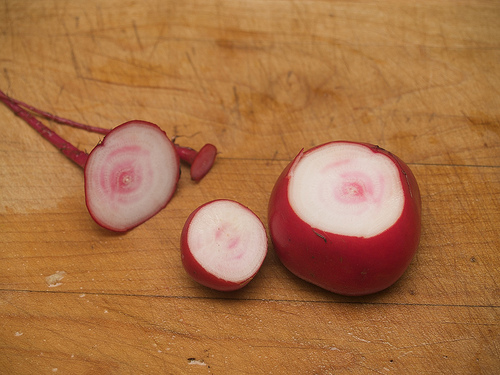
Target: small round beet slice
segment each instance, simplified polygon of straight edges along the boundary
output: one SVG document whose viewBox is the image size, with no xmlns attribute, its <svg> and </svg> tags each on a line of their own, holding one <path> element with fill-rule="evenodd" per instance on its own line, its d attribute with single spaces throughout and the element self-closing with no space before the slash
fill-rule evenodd
<svg viewBox="0 0 500 375">
<path fill-rule="evenodd" d="M 108 229 L 121 232 L 129 230 L 149 219 L 165 207 L 175 192 L 180 172 L 179 165 L 180 161 L 173 144 L 162 129 L 154 124 L 142 121 L 130 121 L 115 128 L 106 135 L 103 141 L 92 150 L 85 165 L 85 188 L 86 202 L 89 213 L 98 224 Z"/>
<path fill-rule="evenodd" d="M 183 266 L 189 275 L 196 281 L 205 286 L 222 291 L 233 291 L 241 288 L 250 282 L 260 268 L 266 256 L 268 247 L 266 231 L 262 222 L 250 209 L 235 201 L 222 199 L 209 202 L 197 208 L 187 219 L 181 235 L 181 253 Z"/>
</svg>

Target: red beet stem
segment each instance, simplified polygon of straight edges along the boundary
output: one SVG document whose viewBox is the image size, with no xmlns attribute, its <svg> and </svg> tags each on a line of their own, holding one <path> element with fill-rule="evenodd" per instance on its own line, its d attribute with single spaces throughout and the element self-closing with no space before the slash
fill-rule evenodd
<svg viewBox="0 0 500 375">
<path fill-rule="evenodd" d="M 191 165 L 190 173 L 191 179 L 195 181 L 199 181 L 209 172 L 213 165 L 217 154 L 217 150 L 215 146 L 211 144 L 205 144 L 199 152 Z"/>
<path fill-rule="evenodd" d="M 26 110 L 28 110 L 41 116 L 59 123 L 65 125 L 84 130 L 105 135 L 109 133 L 111 129 L 102 128 L 84 124 L 49 113 L 26 103 L 10 97 L 0 90 L 0 99 L 13 110 L 16 114 L 24 119 L 28 123 L 72 160 L 82 167 L 85 165 L 86 157 L 80 156 L 76 156 L 80 161 L 74 159 L 76 152 L 83 153 L 79 150 L 75 151 L 70 148 L 75 146 L 73 146 L 58 136 L 35 118 Z M 203 147 L 200 152 L 188 147 L 184 147 L 174 144 L 175 149 L 181 160 L 187 163 L 191 166 L 191 178 L 196 181 L 201 180 L 209 171 L 214 163 L 217 152 L 215 146 L 208 144 Z"/>
<path fill-rule="evenodd" d="M 80 150 L 67 141 L 62 138 L 35 118 L 28 112 L 11 99 L 0 90 L 0 100 L 14 112 L 18 116 L 21 118 L 53 145 L 61 151 L 67 157 L 78 165 L 83 168 L 88 158 L 88 154 Z"/>
<path fill-rule="evenodd" d="M 52 114 L 37 108 L 19 100 L 9 97 L 2 92 L 2 96 L 6 99 L 18 105 L 18 106 L 28 110 L 48 119 L 52 120 L 58 123 L 71 126 L 76 128 L 85 130 L 91 132 L 107 135 L 111 130 L 109 129 L 101 128 L 84 124 Z"/>
<path fill-rule="evenodd" d="M 192 165 L 198 153 L 197 151 L 191 148 L 187 147 L 183 147 L 176 144 L 174 144 L 175 148 L 175 149 L 181 160 L 189 164 L 190 165 Z"/>
<path fill-rule="evenodd" d="M 195 181 L 199 181 L 209 172 L 213 165 L 217 154 L 217 150 L 215 146 L 211 144 L 207 144 L 203 146 L 201 150 L 198 152 L 188 147 L 182 147 L 178 145 L 174 144 L 177 153 L 182 161 L 188 163 L 191 167 L 190 171 L 191 179 Z"/>
</svg>

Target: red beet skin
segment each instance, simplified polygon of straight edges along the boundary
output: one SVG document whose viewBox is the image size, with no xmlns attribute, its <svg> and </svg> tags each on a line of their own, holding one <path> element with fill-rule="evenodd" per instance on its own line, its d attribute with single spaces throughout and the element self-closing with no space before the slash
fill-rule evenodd
<svg viewBox="0 0 500 375">
<path fill-rule="evenodd" d="M 374 145 L 362 144 L 374 153 L 384 154 L 397 166 L 404 195 L 404 206 L 400 216 L 395 223 L 380 234 L 367 238 L 330 233 L 314 228 L 299 217 L 291 206 L 289 200 L 289 186 L 291 171 L 307 153 L 301 152 L 285 169 L 279 177 L 271 194 L 268 209 L 269 231 L 277 254 L 283 264 L 295 275 L 327 290 L 344 295 L 365 295 L 380 291 L 390 286 L 398 280 L 408 267 L 418 247 L 420 235 L 421 215 L 421 199 L 416 179 L 407 165 L 396 156 Z M 323 146 L 319 146 L 307 152 L 311 151 Z"/>
</svg>

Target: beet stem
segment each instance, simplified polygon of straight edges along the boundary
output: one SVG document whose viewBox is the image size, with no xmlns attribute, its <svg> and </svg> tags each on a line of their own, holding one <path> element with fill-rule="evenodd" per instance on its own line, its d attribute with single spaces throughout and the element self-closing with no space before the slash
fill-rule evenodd
<svg viewBox="0 0 500 375">
<path fill-rule="evenodd" d="M 191 148 L 187 147 L 180 146 L 174 143 L 175 149 L 181 160 L 189 164 L 190 165 L 192 165 L 198 153 L 197 151 Z"/>
<path fill-rule="evenodd" d="M 11 99 L 0 90 L 0 100 L 19 117 L 21 118 L 54 146 L 60 150 L 65 156 L 78 165 L 83 168 L 88 158 L 88 154 L 80 150 L 47 127 L 28 112 Z"/>
<path fill-rule="evenodd" d="M 193 149 L 188 147 L 184 147 L 174 144 L 176 150 L 181 160 L 187 163 L 191 166 L 190 172 L 192 180 L 199 181 L 209 172 L 213 165 L 217 154 L 217 150 L 215 146 L 211 144 L 205 144 L 199 152 L 198 152 Z"/>
<path fill-rule="evenodd" d="M 35 107 L 19 100 L 9 97 L 2 92 L 4 98 L 16 104 L 21 107 L 37 114 L 43 117 L 54 121 L 61 124 L 72 126 L 72 127 L 92 132 L 106 135 L 112 130 L 88 125 L 84 124 L 68 119 L 64 118 L 42 110 Z"/>
<path fill-rule="evenodd" d="M 80 156 L 76 157 L 83 160 L 75 161 L 72 155 L 76 155 L 76 151 L 71 149 L 73 146 L 58 136 L 35 118 L 26 110 L 28 110 L 41 116 L 61 124 L 95 133 L 107 135 L 112 129 L 102 128 L 84 124 L 49 113 L 19 100 L 11 98 L 0 90 L 0 99 L 14 111 L 17 115 L 21 117 L 72 160 L 82 167 L 85 165 L 86 157 Z M 208 144 L 203 147 L 200 152 L 188 147 L 184 147 L 174 144 L 175 149 L 181 160 L 187 163 L 192 167 L 191 176 L 193 180 L 198 181 L 202 179 L 210 170 L 214 162 L 217 151 L 214 145 Z M 57 140 L 55 145 L 52 139 Z M 63 147 L 59 146 L 65 142 Z M 44 129 L 43 132 L 38 129 Z M 82 153 L 79 149 L 78 153 Z"/>
</svg>

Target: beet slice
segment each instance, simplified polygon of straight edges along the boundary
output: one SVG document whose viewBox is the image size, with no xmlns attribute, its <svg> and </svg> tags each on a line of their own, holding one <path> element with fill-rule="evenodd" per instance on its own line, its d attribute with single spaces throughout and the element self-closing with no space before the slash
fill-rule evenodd
<svg viewBox="0 0 500 375">
<path fill-rule="evenodd" d="M 179 158 L 172 143 L 164 132 L 156 125 L 148 122 L 134 120 L 116 127 L 107 134 L 102 143 L 96 146 L 89 155 L 85 168 L 85 191 L 87 208 L 95 221 L 102 226 L 114 231 L 125 231 L 137 226 L 150 218 L 165 207 L 175 192 L 180 173 L 179 168 Z"/>
<path fill-rule="evenodd" d="M 259 270 L 267 253 L 267 237 L 265 227 L 258 217 L 248 208 L 235 201 L 222 199 L 209 202 L 197 208 L 187 219 L 181 235 L 181 253 L 183 265 L 188 274 L 195 280 L 201 284 L 220 291 L 232 291 L 242 288 L 250 282 Z"/>
</svg>

